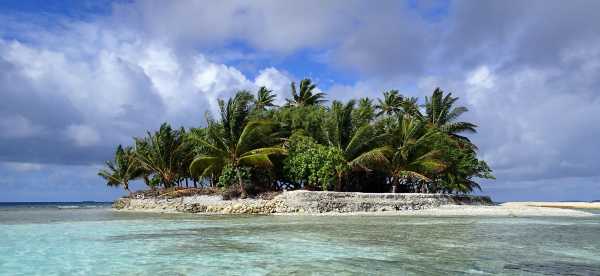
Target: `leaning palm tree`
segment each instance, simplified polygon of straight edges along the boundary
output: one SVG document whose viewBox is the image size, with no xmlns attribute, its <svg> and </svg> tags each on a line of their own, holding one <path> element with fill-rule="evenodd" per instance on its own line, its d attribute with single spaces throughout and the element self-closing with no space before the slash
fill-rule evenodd
<svg viewBox="0 0 600 276">
<path fill-rule="evenodd" d="M 181 176 L 180 169 L 182 162 L 190 151 L 189 145 L 185 141 L 185 134 L 182 130 L 173 130 L 168 124 L 164 123 L 157 132 L 153 133 L 148 132 L 146 138 L 135 138 L 136 144 L 135 157 L 144 168 L 152 172 L 159 177 L 165 188 L 173 187 Z"/>
<path fill-rule="evenodd" d="M 439 130 L 442 132 L 462 140 L 468 141 L 468 138 L 467 138 L 458 134 L 465 132 L 469 132 L 473 133 L 476 132 L 476 125 L 468 122 L 456 122 L 456 120 L 459 116 L 468 111 L 468 108 L 462 106 L 458 107 L 453 107 L 454 103 L 459 99 L 456 97 L 452 97 L 452 93 L 448 93 L 445 97 L 442 90 L 436 88 L 430 98 L 426 97 L 425 110 L 426 113 L 424 118 L 427 122 L 429 126 Z"/>
<path fill-rule="evenodd" d="M 208 177 L 222 171 L 225 166 L 229 165 L 235 171 L 243 198 L 247 196 L 242 171 L 243 167 L 273 167 L 269 156 L 276 154 L 285 154 L 283 147 L 277 145 L 281 140 L 275 124 L 266 120 L 257 120 L 249 121 L 250 105 L 251 99 L 244 91 L 236 95 L 226 103 L 219 99 L 221 122 L 210 122 L 206 133 L 202 135 L 191 136 L 199 153 L 192 162 L 189 168 L 192 176 L 201 177 Z"/>
<path fill-rule="evenodd" d="M 376 115 L 378 117 L 384 115 L 391 115 L 396 114 L 400 112 L 402 108 L 402 104 L 404 97 L 400 94 L 398 90 L 389 90 L 391 91 L 384 92 L 384 96 L 383 100 L 378 98 L 378 103 L 375 107 L 378 112 Z"/>
<path fill-rule="evenodd" d="M 384 169 L 390 176 L 390 180 L 394 193 L 400 185 L 408 186 L 423 183 L 431 182 L 431 176 L 442 171 L 446 166 L 439 158 L 439 152 L 435 150 L 430 149 L 429 144 L 430 140 L 435 133 L 431 131 L 426 131 L 424 123 L 414 118 L 406 116 L 399 116 L 397 122 L 390 131 L 389 136 L 389 144 L 372 150 L 364 154 L 356 160 L 357 163 L 366 164 Z M 427 186 L 421 186 L 422 189 Z"/>
<path fill-rule="evenodd" d="M 258 110 L 263 110 L 267 108 L 267 107 L 271 107 L 276 106 L 274 103 L 276 97 L 277 96 L 272 93 L 272 90 L 270 90 L 263 86 L 258 89 L 257 93 L 256 98 L 254 101 L 255 109 Z"/>
<path fill-rule="evenodd" d="M 130 147 L 123 148 L 120 144 L 116 149 L 114 160 L 105 162 L 107 169 L 101 169 L 98 174 L 100 176 L 106 180 L 108 186 L 123 186 L 126 191 L 131 195 L 131 192 L 128 185 L 129 181 L 142 177 L 144 171 L 143 171 L 134 157 L 134 150 Z"/>
<path fill-rule="evenodd" d="M 288 105 L 293 106 L 304 106 L 317 105 L 325 102 L 324 98 L 326 94 L 320 92 L 316 92 L 316 85 L 312 83 L 310 79 L 303 79 L 300 83 L 298 91 L 295 82 L 292 82 L 291 85 L 292 99 L 285 99 L 288 101 Z"/>
</svg>

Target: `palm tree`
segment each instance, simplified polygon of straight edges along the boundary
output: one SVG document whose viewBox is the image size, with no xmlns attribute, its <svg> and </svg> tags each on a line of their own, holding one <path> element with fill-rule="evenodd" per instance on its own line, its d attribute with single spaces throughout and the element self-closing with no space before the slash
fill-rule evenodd
<svg viewBox="0 0 600 276">
<path fill-rule="evenodd" d="M 324 98 L 326 94 L 319 92 L 315 92 L 316 85 L 312 83 L 310 79 L 303 79 L 300 83 L 299 88 L 299 92 L 296 88 L 296 84 L 293 82 L 291 83 L 292 99 L 285 99 L 288 101 L 288 105 L 293 106 L 304 106 L 317 105 L 325 102 Z"/>
<path fill-rule="evenodd" d="M 393 185 L 393 193 L 401 184 L 408 185 L 413 185 L 416 183 L 431 182 L 430 175 L 440 172 L 445 168 L 445 164 L 439 159 L 439 152 L 429 148 L 428 142 L 436 132 L 426 131 L 424 123 L 414 118 L 403 116 L 399 116 L 397 122 L 390 131 L 389 136 L 389 144 L 372 150 L 362 156 L 357 162 L 365 164 L 379 165 L 382 168 L 390 175 L 390 181 Z"/>
<path fill-rule="evenodd" d="M 358 126 L 371 123 L 375 117 L 375 108 L 373 105 L 373 100 L 365 97 L 366 98 L 361 98 L 358 102 L 358 106 L 353 112 L 352 117 L 353 115 L 353 124 Z"/>
<path fill-rule="evenodd" d="M 243 198 L 247 196 L 243 176 L 242 167 L 273 167 L 269 156 L 275 154 L 285 154 L 285 149 L 275 145 L 281 141 L 279 133 L 275 131 L 276 124 L 266 120 L 258 120 L 248 121 L 251 99 L 245 91 L 236 94 L 234 98 L 228 100 L 227 104 L 222 100 L 218 100 L 221 112 L 221 123 L 212 122 L 206 135 L 191 136 L 197 147 L 198 155 L 192 162 L 189 169 L 193 176 L 206 177 L 221 172 L 226 165 L 231 166 L 236 173 Z"/>
<path fill-rule="evenodd" d="M 147 132 L 147 138 L 135 138 L 136 144 L 135 157 L 144 168 L 155 173 L 161 180 L 165 188 L 174 186 L 181 176 L 180 174 L 182 162 L 190 151 L 189 145 L 185 140 L 185 133 L 181 130 L 174 130 L 167 123 L 163 123 L 158 131 L 154 133 Z"/>
<path fill-rule="evenodd" d="M 380 143 L 385 138 L 385 134 L 378 133 L 374 127 L 367 123 L 360 125 L 355 125 L 352 119 L 352 115 L 354 110 L 355 101 L 351 100 L 345 105 L 338 101 L 334 101 L 331 108 L 332 118 L 327 131 L 328 141 L 330 145 L 336 147 L 341 150 L 344 158 L 353 171 L 364 171 L 368 170 L 368 164 L 363 161 L 363 156 L 370 156 L 370 151 L 377 147 Z M 341 189 L 341 181 L 344 175 L 337 175 L 338 185 L 337 190 Z"/>
<path fill-rule="evenodd" d="M 254 102 L 255 108 L 257 110 L 263 110 L 267 108 L 267 107 L 271 107 L 276 106 L 274 103 L 276 96 L 277 95 L 272 94 L 272 90 L 270 90 L 263 86 L 258 89 L 256 98 Z"/>
<path fill-rule="evenodd" d="M 108 186 L 123 186 L 125 190 L 131 194 L 131 192 L 128 185 L 129 181 L 139 178 L 143 175 L 143 171 L 135 159 L 133 149 L 130 147 L 123 148 L 120 144 L 116 150 L 114 160 L 105 162 L 107 169 L 101 169 L 98 174 L 100 176 L 106 180 Z"/>
<path fill-rule="evenodd" d="M 391 115 L 396 114 L 401 111 L 402 107 L 403 97 L 398 90 L 389 90 L 391 91 L 384 92 L 384 96 L 383 100 L 378 98 L 378 103 L 375 107 L 379 112 L 375 115 L 378 117 L 384 115 Z"/>
<path fill-rule="evenodd" d="M 424 118 L 427 122 L 429 126 L 439 130 L 442 132 L 459 139 L 469 141 L 466 137 L 459 135 L 459 133 L 466 132 L 476 133 L 476 125 L 468 122 L 456 122 L 456 120 L 459 116 L 468 111 L 468 108 L 462 106 L 458 107 L 453 107 L 454 103 L 459 99 L 456 97 L 452 97 L 452 93 L 448 93 L 445 97 L 443 94 L 444 92 L 437 87 L 430 98 L 426 97 L 425 109 L 426 113 Z"/>
<path fill-rule="evenodd" d="M 411 116 L 417 119 L 422 121 L 424 119 L 418 104 L 418 98 L 416 97 L 404 97 L 401 102 L 402 112 L 403 116 Z"/>
</svg>

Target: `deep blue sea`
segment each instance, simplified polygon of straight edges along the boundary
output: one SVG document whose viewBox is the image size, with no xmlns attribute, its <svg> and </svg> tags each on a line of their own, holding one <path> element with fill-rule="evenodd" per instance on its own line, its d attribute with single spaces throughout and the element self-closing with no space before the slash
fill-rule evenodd
<svg viewBox="0 0 600 276">
<path fill-rule="evenodd" d="M 0 275 L 458 275 L 470 274 L 477 275 L 600 275 L 600 216 L 588 218 L 506 218 L 466 217 L 444 218 L 419 217 L 351 217 L 267 216 L 208 216 L 181 214 L 147 214 L 116 212 L 111 210 L 109 203 L 89 203 L 0 204 Z"/>
</svg>

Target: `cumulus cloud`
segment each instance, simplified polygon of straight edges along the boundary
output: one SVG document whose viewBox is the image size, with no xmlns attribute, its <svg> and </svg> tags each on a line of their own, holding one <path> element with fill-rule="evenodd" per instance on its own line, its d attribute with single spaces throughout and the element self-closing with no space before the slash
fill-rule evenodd
<svg viewBox="0 0 600 276">
<path fill-rule="evenodd" d="M 174 48 L 157 40 L 149 40 L 115 31 L 100 23 L 95 25 L 68 21 L 60 31 L 39 31 L 40 37 L 29 40 L 0 39 L 0 85 L 3 95 L 0 112 L 1 160 L 52 163 L 73 163 L 77 164 L 98 163 L 108 158 L 115 144 L 131 144 L 131 136 L 143 136 L 146 130 L 153 129 L 165 121 L 178 126 L 197 126 L 202 124 L 205 111 L 217 112 L 216 99 L 229 97 L 238 90 L 245 89 L 256 90 L 259 85 L 271 85 L 278 91 L 284 90 L 283 82 L 289 81 L 287 75 L 271 67 L 265 69 L 254 79 L 250 79 L 234 67 L 210 61 L 208 57 L 200 53 L 180 53 Z M 55 36 L 63 37 L 63 42 L 55 41 Z"/>
<path fill-rule="evenodd" d="M 43 128 L 40 126 L 35 125 L 28 119 L 18 114 L 11 114 L 4 117 L 0 118 L 0 137 L 7 138 L 25 138 L 33 136 L 38 134 L 42 132 Z"/>
<path fill-rule="evenodd" d="M 597 89 L 600 85 L 600 20 L 595 14 L 600 2 L 588 1 L 437 1 L 423 2 L 378 1 L 376 5 L 362 1 L 297 2 L 293 1 L 231 1 L 210 3 L 195 1 L 134 1 L 117 3 L 109 14 L 84 21 L 65 18 L 37 19 L 33 20 L 1 15 L 0 42 L 0 160 L 21 163 L 94 164 L 109 157 L 115 144 L 130 142 L 130 136 L 138 136 L 166 121 L 176 125 L 195 126 L 202 124 L 205 111 L 216 112 L 216 99 L 233 95 L 234 90 L 267 86 L 276 92 L 280 104 L 288 94 L 290 80 L 295 79 L 290 73 L 305 70 L 326 71 L 334 77 L 339 71 L 340 79 L 324 86 L 329 98 L 344 100 L 366 96 L 377 97 L 387 89 L 398 89 L 406 95 L 424 97 L 438 86 L 461 97 L 460 103 L 471 110 L 464 118 L 480 125 L 479 134 L 472 137 L 480 147 L 480 155 L 491 164 L 499 178 L 492 191 L 508 196 L 506 190 L 522 185 L 534 191 L 542 180 L 557 186 L 563 182 L 600 195 L 591 185 L 598 179 L 600 169 L 594 152 L 600 152 L 596 138 L 600 133 L 600 101 Z M 305 68 L 305 63 L 289 64 L 293 69 L 273 65 L 289 56 L 308 58 L 323 68 Z"/>
<path fill-rule="evenodd" d="M 282 72 L 272 67 L 270 67 L 260 71 L 254 82 L 256 86 L 264 86 L 272 90 L 277 95 L 275 104 L 280 105 L 285 104 L 285 98 L 289 97 L 289 93 L 291 81 L 292 81 L 288 74 Z"/>
<path fill-rule="evenodd" d="M 232 40 L 241 40 L 256 48 L 272 51 L 286 53 L 306 47 L 331 43 L 340 32 L 349 33 L 348 25 L 356 16 L 357 7 L 366 5 L 356 1 L 330 1 L 326 2 L 309 0 L 301 2 L 291 1 L 231 1 L 207 3 L 199 1 L 175 1 L 171 2 L 157 1 L 137 1 L 132 4 L 128 3 L 116 6 L 115 15 L 119 25 L 123 24 L 126 28 L 135 27 L 147 36 L 154 37 L 161 37 L 178 45 L 193 45 L 205 47 L 216 47 L 225 45 Z"/>
<path fill-rule="evenodd" d="M 93 128 L 89 126 L 85 125 L 70 125 L 66 130 L 66 136 L 74 142 L 79 146 L 92 146 L 98 143 L 101 138 L 99 133 Z"/>
</svg>

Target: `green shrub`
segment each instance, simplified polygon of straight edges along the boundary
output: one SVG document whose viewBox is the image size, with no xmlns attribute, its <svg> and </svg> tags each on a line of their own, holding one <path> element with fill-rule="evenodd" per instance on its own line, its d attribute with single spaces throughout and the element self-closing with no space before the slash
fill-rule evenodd
<svg viewBox="0 0 600 276">
<path fill-rule="evenodd" d="M 331 190 L 342 175 L 350 169 L 345 160 L 342 152 L 338 148 L 321 145 L 316 143 L 312 138 L 300 135 L 293 135 L 290 140 L 288 157 L 284 161 L 284 172 L 286 177 L 292 181 L 300 184 L 307 189 L 312 189 Z"/>
</svg>

